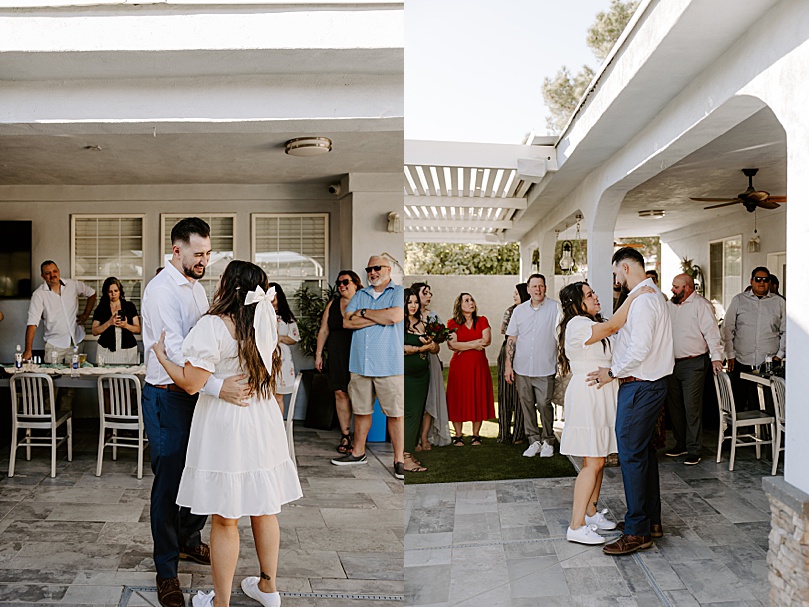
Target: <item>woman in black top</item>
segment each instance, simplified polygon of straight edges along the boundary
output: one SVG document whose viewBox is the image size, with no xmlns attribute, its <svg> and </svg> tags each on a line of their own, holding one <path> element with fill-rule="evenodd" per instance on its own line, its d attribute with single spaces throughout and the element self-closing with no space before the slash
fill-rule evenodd
<svg viewBox="0 0 809 607">
<path fill-rule="evenodd" d="M 124 363 L 137 364 L 138 360 L 138 350 L 135 335 L 141 333 L 141 328 L 138 313 L 134 304 L 126 300 L 123 287 L 120 281 L 114 277 L 108 277 L 103 284 L 101 299 L 94 313 L 92 327 L 92 335 L 99 336 L 98 340 L 96 362 L 120 364 Z"/>
<path fill-rule="evenodd" d="M 351 270 L 342 270 L 338 275 L 336 282 L 338 297 L 329 302 L 323 314 L 317 340 L 315 365 L 318 371 L 323 371 L 324 365 L 323 351 L 324 347 L 328 355 L 327 372 L 330 386 L 335 392 L 336 408 L 342 437 L 336 451 L 346 454 L 352 450 L 352 437 L 350 433 L 352 410 L 348 392 L 348 384 L 350 380 L 349 363 L 353 330 L 343 328 L 343 316 L 347 306 L 354 295 L 362 286 L 359 276 Z"/>
</svg>

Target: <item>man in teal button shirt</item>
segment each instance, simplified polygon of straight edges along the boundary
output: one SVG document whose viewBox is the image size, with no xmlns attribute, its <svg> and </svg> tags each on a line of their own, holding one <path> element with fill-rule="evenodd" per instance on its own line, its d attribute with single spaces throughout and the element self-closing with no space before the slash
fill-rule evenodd
<svg viewBox="0 0 809 607">
<path fill-rule="evenodd" d="M 366 439 L 371 425 L 375 397 L 379 399 L 380 405 L 387 418 L 387 425 L 394 451 L 394 471 L 397 478 L 404 479 L 403 428 L 404 400 L 403 363 L 404 334 L 403 330 L 404 308 L 404 289 L 391 281 L 391 268 L 388 260 L 380 256 L 371 256 L 366 269 L 370 286 L 357 292 L 347 306 L 344 317 L 344 327 L 355 331 L 353 335 L 349 367 L 351 378 L 348 388 L 353 410 L 355 435 L 352 452 L 342 457 L 331 460 L 333 465 L 359 465 L 367 463 L 365 448 Z"/>
</svg>

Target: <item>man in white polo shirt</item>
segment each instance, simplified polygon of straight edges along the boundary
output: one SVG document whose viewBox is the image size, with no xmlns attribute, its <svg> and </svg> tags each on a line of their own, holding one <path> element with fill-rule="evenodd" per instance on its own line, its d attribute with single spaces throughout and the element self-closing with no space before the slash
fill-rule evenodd
<svg viewBox="0 0 809 607">
<path fill-rule="evenodd" d="M 546 283 L 543 274 L 533 274 L 528 278 L 527 287 L 530 299 L 514 308 L 506 333 L 507 337 L 505 372 L 505 378 L 508 383 L 516 383 L 524 419 L 525 432 L 530 444 L 523 456 L 533 457 L 538 453 L 543 457 L 553 457 L 553 408 L 551 404 L 557 362 L 557 329 L 561 315 L 561 308 L 559 303 L 546 297 Z M 537 424 L 537 409 L 542 427 L 541 432 Z"/>
</svg>

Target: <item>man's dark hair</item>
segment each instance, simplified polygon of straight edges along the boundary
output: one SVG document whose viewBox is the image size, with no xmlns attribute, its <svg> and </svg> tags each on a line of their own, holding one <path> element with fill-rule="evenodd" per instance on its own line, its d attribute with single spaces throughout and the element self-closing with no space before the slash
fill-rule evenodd
<svg viewBox="0 0 809 607">
<path fill-rule="evenodd" d="M 751 275 L 751 280 L 753 279 L 758 272 L 764 272 L 769 276 L 770 276 L 770 272 L 767 267 L 761 266 L 760 266 L 753 269 Z"/>
<path fill-rule="evenodd" d="M 645 268 L 645 262 L 642 254 L 632 247 L 623 247 L 614 253 L 612 260 L 612 264 L 621 263 L 630 260 L 638 264 L 643 268 Z"/>
<path fill-rule="evenodd" d="M 648 270 L 646 271 L 646 275 L 654 278 L 655 282 L 659 280 L 659 276 L 657 271 L 653 269 L 652 270 Z"/>
<path fill-rule="evenodd" d="M 195 234 L 205 238 L 210 237 L 210 228 L 209 224 L 200 218 L 192 217 L 181 219 L 172 229 L 171 234 L 171 241 L 172 245 L 179 241 L 189 244 L 191 235 Z"/>
<path fill-rule="evenodd" d="M 40 267 L 41 273 L 44 271 L 44 267 L 48 265 L 57 265 L 55 261 L 51 260 L 46 260 L 41 263 Z"/>
<path fill-rule="evenodd" d="M 542 279 L 543 283 L 543 284 L 547 286 L 547 282 L 543 274 L 537 273 L 533 273 L 535 274 L 530 275 L 526 281 L 526 285 L 530 284 L 531 280 L 537 278 Z"/>
</svg>

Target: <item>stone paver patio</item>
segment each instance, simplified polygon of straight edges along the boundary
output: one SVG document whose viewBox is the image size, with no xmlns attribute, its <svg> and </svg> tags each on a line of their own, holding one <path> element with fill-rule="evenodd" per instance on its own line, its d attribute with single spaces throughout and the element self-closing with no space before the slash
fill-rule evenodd
<svg viewBox="0 0 809 607">
<path fill-rule="evenodd" d="M 564 539 L 572 503 L 574 478 L 406 486 L 405 490 L 405 601 L 408 606 L 454 607 L 459 606 L 513 607 L 597 606 L 636 607 L 755 606 L 769 605 L 766 555 L 770 525 L 769 503 L 761 484 L 762 476 L 769 475 L 771 460 L 756 461 L 752 449 L 738 450 L 735 471 L 729 473 L 727 459 L 716 465 L 713 451 L 698 466 L 684 466 L 681 458 L 660 457 L 664 534 L 650 550 L 619 558 L 603 555 L 601 548 L 569 543 Z M 606 468 L 601 507 L 608 507 L 617 521 L 623 519 L 625 504 L 619 468 Z M 715 433 L 705 444 L 716 445 Z M 618 533 L 604 534 L 613 539 Z"/>
<path fill-rule="evenodd" d="M 49 478 L 50 454 L 48 449 L 34 449 L 32 461 L 26 461 L 20 449 L 14 478 L 8 478 L 8 448 L 3 449 L 0 469 L 0 606 L 39 605 L 134 606 L 157 605 L 148 512 L 152 478 L 147 463 L 142 481 L 135 477 L 135 451 L 121 450 L 116 463 L 107 449 L 102 477 L 95 477 L 97 426 L 92 420 L 80 420 L 74 443 L 74 462 L 67 462 L 63 446 L 56 478 Z M 403 589 L 402 483 L 392 476 L 390 444 L 373 445 L 369 453 L 369 465 L 345 468 L 329 464 L 340 434 L 295 427 L 296 450 L 304 498 L 284 507 L 279 519 L 281 530 L 279 585 L 286 607 L 328 607 L 390 605 L 392 600 L 401 600 Z M 249 527 L 249 518 L 240 523 L 242 542 L 234 589 L 244 576 L 257 574 L 257 563 Z M 183 561 L 180 565 L 180 579 L 184 588 L 210 590 L 212 585 L 209 567 Z M 233 597 L 231 605 L 258 605 L 238 590 Z"/>
</svg>

